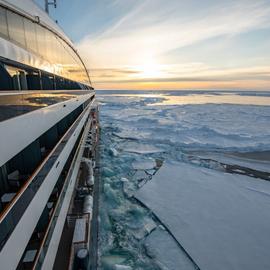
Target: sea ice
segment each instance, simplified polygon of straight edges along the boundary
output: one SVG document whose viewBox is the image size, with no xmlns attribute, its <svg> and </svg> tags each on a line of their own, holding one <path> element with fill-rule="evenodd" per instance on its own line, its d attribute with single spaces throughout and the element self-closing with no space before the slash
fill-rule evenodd
<svg viewBox="0 0 270 270">
<path fill-rule="evenodd" d="M 162 141 L 172 145 L 196 149 L 222 149 L 236 151 L 253 151 L 270 150 L 269 138 L 270 134 L 269 124 L 270 116 L 270 106 L 239 105 L 227 104 L 213 104 L 165 106 L 146 106 L 154 101 L 146 97 L 111 97 L 100 97 L 110 102 L 102 107 L 102 116 L 107 125 L 109 122 L 119 130 L 113 133 L 123 138 L 138 139 L 146 143 L 155 144 Z M 183 94 L 188 95 L 188 93 Z"/>
<path fill-rule="evenodd" d="M 137 170 L 147 170 L 155 168 L 156 164 L 156 162 L 154 160 L 150 159 L 148 160 L 134 161 L 132 164 L 133 168 Z"/>
<path fill-rule="evenodd" d="M 194 265 L 184 252 L 178 245 L 176 241 L 170 236 L 168 232 L 163 229 L 157 228 L 146 238 L 145 242 L 145 246 L 148 254 L 156 260 L 162 269 L 177 270 L 194 270 L 196 269 Z"/>
<path fill-rule="evenodd" d="M 230 164 L 246 165 L 252 168 L 267 169 L 267 164 L 259 165 L 252 162 L 233 159 L 223 153 L 270 150 L 269 137 L 270 106 L 215 104 L 162 106 L 149 106 L 161 101 L 160 97 L 138 96 L 128 97 L 107 95 L 100 98 L 102 102 L 100 113 L 101 135 L 101 168 L 103 186 L 100 207 L 100 250 L 103 263 L 101 269 L 113 269 L 117 266 L 140 270 L 157 270 L 155 260 L 148 257 L 142 245 L 144 237 L 156 227 L 156 219 L 152 220 L 152 213 L 130 198 L 138 188 L 147 182 L 147 184 L 136 194 L 159 218 L 173 234 L 175 238 L 189 253 L 203 270 L 253 269 L 270 269 L 267 254 L 270 250 L 268 241 L 269 215 L 267 211 L 270 198 L 268 185 L 266 181 L 233 174 L 225 174 L 219 162 Z M 164 269 L 181 269 L 173 266 L 169 263 L 175 263 L 180 266 L 186 261 L 186 257 L 178 260 L 179 247 L 169 233 L 156 230 L 147 240 L 149 252 L 156 255 Z M 163 160 L 188 163 L 179 165 L 161 167 Z M 205 152 L 216 152 L 217 156 L 212 156 L 213 161 L 203 160 Z M 165 93 L 169 95 L 191 95 L 192 92 Z M 220 92 L 210 92 L 216 95 L 225 95 Z M 190 159 L 190 153 L 195 153 L 196 157 Z M 160 160 L 153 166 L 151 160 Z M 182 269 L 190 269 L 185 265 Z M 145 172 L 150 175 L 145 178 Z M 153 175 L 153 180 L 147 181 Z"/>
<path fill-rule="evenodd" d="M 109 150 L 109 154 L 112 156 L 116 157 L 118 155 L 118 151 L 114 148 L 111 147 Z"/>
<path fill-rule="evenodd" d="M 116 264 L 113 269 L 116 270 L 131 270 L 133 269 L 129 266 Z"/>
<path fill-rule="evenodd" d="M 152 145 L 139 143 L 137 142 L 130 142 L 125 145 L 124 144 L 123 150 L 126 152 L 141 154 L 148 154 L 164 152 L 162 149 Z"/>
<path fill-rule="evenodd" d="M 270 201 L 270 187 L 269 182 L 256 180 L 250 177 L 220 172 L 187 164 L 180 163 L 174 165 L 166 164 L 159 170 L 152 180 L 136 193 L 136 198 L 150 208 L 170 231 L 201 269 L 214 270 L 242 269 L 249 270 L 259 269 L 264 270 L 270 269 L 270 259 L 269 255 L 270 245 L 269 237 L 270 217 L 269 205 Z"/>
<path fill-rule="evenodd" d="M 219 153 L 204 152 L 195 154 L 201 158 L 206 158 L 216 160 L 216 161 L 231 165 L 236 165 L 251 169 L 260 171 L 270 173 L 270 162 L 256 159 L 245 158 L 243 157 L 239 157 L 233 154 Z"/>
</svg>

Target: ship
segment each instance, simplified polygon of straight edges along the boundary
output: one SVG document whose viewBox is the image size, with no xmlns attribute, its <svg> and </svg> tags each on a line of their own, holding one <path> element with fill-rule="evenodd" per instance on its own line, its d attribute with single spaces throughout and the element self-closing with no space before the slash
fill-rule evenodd
<svg viewBox="0 0 270 270">
<path fill-rule="evenodd" d="M 91 248 L 96 240 L 95 234 L 97 218 L 95 218 L 95 193 L 97 188 L 98 170 L 98 148 L 99 126 L 98 118 L 99 110 L 95 98 L 95 92 L 90 79 L 89 71 L 72 42 L 57 23 L 41 8 L 31 0 L 0 0 L 0 164 L 0 270 L 29 269 L 93 269 L 97 251 Z M 45 1 L 48 7 L 51 2 Z"/>
</svg>

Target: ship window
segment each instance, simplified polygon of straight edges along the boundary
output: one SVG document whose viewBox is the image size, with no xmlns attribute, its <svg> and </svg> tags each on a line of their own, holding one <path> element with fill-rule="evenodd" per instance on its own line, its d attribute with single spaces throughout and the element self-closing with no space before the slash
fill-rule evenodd
<svg viewBox="0 0 270 270">
<path fill-rule="evenodd" d="M 30 51 L 36 53 L 45 60 L 47 61 L 42 63 L 41 68 L 47 71 L 72 80 L 74 81 L 78 81 L 89 84 L 88 74 L 76 52 L 66 42 L 44 27 L 9 10 L 4 9 L 0 6 L 0 36 L 13 41 Z M 72 87 L 69 83 L 66 87 Z M 25 64 L 30 64 L 27 60 Z"/>
<path fill-rule="evenodd" d="M 18 69 L 18 68 L 6 65 L 6 67 L 5 65 L 6 70 L 9 74 L 12 79 L 13 89 L 16 90 L 26 90 L 28 89 L 26 75 L 24 70 Z"/>
<path fill-rule="evenodd" d="M 60 39 L 56 37 L 56 41 L 57 41 L 55 49 L 56 53 L 57 56 L 56 61 L 59 67 L 59 74 L 62 75 L 63 70 L 62 61 L 63 63 L 62 58 L 63 60 L 62 53 L 63 49 L 61 44 L 59 40 Z"/>
<path fill-rule="evenodd" d="M 38 25 L 35 26 L 37 26 L 36 31 L 37 35 L 38 51 L 40 55 L 44 58 L 46 57 L 46 52 L 45 35 L 45 28 L 42 27 Z"/>
<path fill-rule="evenodd" d="M 55 35 L 52 35 L 52 41 L 51 39 L 52 45 L 51 43 L 52 49 L 51 54 L 52 60 L 55 65 L 58 65 L 60 63 L 59 60 L 57 45 L 58 47 L 58 41 Z"/>
<path fill-rule="evenodd" d="M 27 19 L 24 19 L 25 32 L 26 40 L 26 44 L 28 49 L 34 51 L 36 54 L 38 50 L 37 48 L 37 44 L 36 29 L 36 24 L 31 21 Z"/>
<path fill-rule="evenodd" d="M 26 45 L 25 38 L 24 25 L 23 18 L 12 12 L 8 11 L 7 10 L 8 27 L 10 39 L 16 42 L 17 42 L 25 47 Z"/>
<path fill-rule="evenodd" d="M 4 36 L 4 37 L 8 37 L 7 19 L 6 14 L 6 10 L 1 7 L 0 8 L 0 34 Z"/>
<path fill-rule="evenodd" d="M 54 39 L 54 33 L 53 35 L 50 31 L 46 30 L 46 36 L 45 34 L 46 39 L 47 55 L 47 59 L 52 63 L 54 63 L 54 52 L 53 45 L 54 41 L 55 37 Z"/>
</svg>

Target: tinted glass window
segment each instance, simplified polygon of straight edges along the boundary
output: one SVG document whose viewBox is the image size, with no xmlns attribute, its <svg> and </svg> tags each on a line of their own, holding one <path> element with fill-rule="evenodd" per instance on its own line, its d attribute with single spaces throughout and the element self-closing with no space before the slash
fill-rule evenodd
<svg viewBox="0 0 270 270">
<path fill-rule="evenodd" d="M 55 49 L 56 51 L 56 61 L 59 67 L 60 70 L 61 68 L 62 60 L 63 56 L 62 58 L 62 53 L 63 49 L 58 37 L 56 37 L 56 41 L 57 41 Z"/>
<path fill-rule="evenodd" d="M 26 40 L 26 44 L 28 49 L 33 51 L 37 53 L 38 51 L 37 43 L 36 30 L 36 24 L 31 21 L 27 19 L 24 19 L 25 32 Z"/>
<path fill-rule="evenodd" d="M 53 64 L 54 64 L 53 59 L 53 47 L 54 37 L 53 33 L 52 33 L 48 30 L 46 28 L 45 33 L 47 34 L 45 34 L 46 50 L 47 59 Z"/>
<path fill-rule="evenodd" d="M 26 46 L 24 28 L 24 22 L 22 17 L 12 12 L 8 11 L 7 12 L 7 18 L 9 31 L 9 35 L 11 40 L 15 41 L 24 46 Z"/>
<path fill-rule="evenodd" d="M 46 56 L 46 44 L 45 40 L 46 42 L 45 32 L 45 28 L 42 27 L 38 25 L 36 27 L 37 40 L 38 48 L 39 55 L 40 54 L 45 60 Z"/>
<path fill-rule="evenodd" d="M 58 41 L 56 37 L 54 37 L 56 36 L 52 34 L 52 36 L 51 43 L 52 41 L 51 48 L 52 48 L 51 55 L 53 63 L 54 63 L 56 66 L 59 62 L 58 58 L 59 59 L 57 51 Z"/>
<path fill-rule="evenodd" d="M 8 37 L 7 19 L 6 14 L 6 10 L 0 7 L 0 35 L 2 35 L 6 37 Z"/>
<path fill-rule="evenodd" d="M 65 49 L 65 58 L 67 66 L 66 67 L 69 74 L 69 78 L 76 81 L 80 81 L 85 83 L 89 83 L 88 78 L 88 76 L 81 62 L 81 61 L 77 55 L 73 50 L 72 48 L 62 41 L 62 45 Z"/>
<path fill-rule="evenodd" d="M 87 73 L 84 68 L 81 61 L 75 51 L 64 41 L 52 32 L 38 24 L 13 12 L 0 7 L 0 36 L 19 44 L 28 50 L 37 54 L 45 60 L 39 59 L 35 63 L 35 68 L 46 69 L 48 71 L 75 81 L 83 82 L 89 84 Z M 39 62 L 43 66 L 37 66 Z M 32 61 L 30 64 L 27 60 L 26 63 L 32 65 Z"/>
</svg>

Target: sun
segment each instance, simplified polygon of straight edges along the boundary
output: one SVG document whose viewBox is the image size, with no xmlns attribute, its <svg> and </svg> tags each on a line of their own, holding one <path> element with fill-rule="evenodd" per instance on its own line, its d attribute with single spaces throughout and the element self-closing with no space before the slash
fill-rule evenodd
<svg viewBox="0 0 270 270">
<path fill-rule="evenodd" d="M 145 61 L 140 65 L 135 66 L 138 73 L 137 73 L 136 77 L 149 79 L 150 78 L 157 78 L 161 77 L 162 73 L 162 66 L 155 61 L 151 59 L 152 60 Z"/>
<path fill-rule="evenodd" d="M 147 64 L 142 66 L 141 67 L 141 77 L 146 78 L 157 78 L 161 75 L 161 71 L 159 67 L 160 66 L 158 66 L 151 64 Z"/>
</svg>

